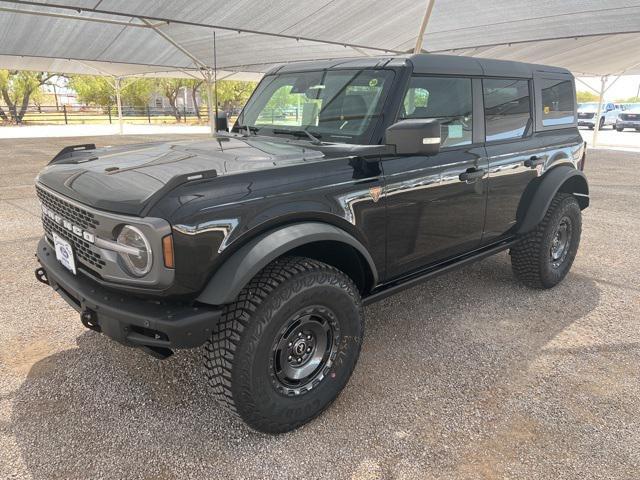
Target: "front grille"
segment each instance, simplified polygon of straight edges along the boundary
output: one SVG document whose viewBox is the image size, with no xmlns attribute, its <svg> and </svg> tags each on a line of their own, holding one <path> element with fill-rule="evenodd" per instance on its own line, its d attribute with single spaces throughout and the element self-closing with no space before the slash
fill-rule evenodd
<svg viewBox="0 0 640 480">
<path fill-rule="evenodd" d="M 623 120 L 640 120 L 640 114 L 621 114 L 620 117 Z"/>
<path fill-rule="evenodd" d="M 590 119 L 594 117 L 594 113 L 578 113 L 578 118 L 581 119 Z"/>
<path fill-rule="evenodd" d="M 48 238 L 52 241 L 54 233 L 70 242 L 73 247 L 74 253 L 78 260 L 86 266 L 95 271 L 101 270 L 106 264 L 101 255 L 95 251 L 95 247 L 85 239 L 74 234 L 55 221 L 45 215 L 42 215 L 43 227 Z M 93 231 L 100 223 L 94 214 L 71 203 L 37 186 L 36 187 L 37 195 L 43 205 L 52 211 L 84 230 Z"/>
<path fill-rule="evenodd" d="M 93 214 L 81 208 L 69 203 L 37 186 L 36 187 L 37 195 L 42 204 L 59 214 L 84 230 L 93 230 L 100 224 Z"/>
<path fill-rule="evenodd" d="M 85 264 L 93 267 L 99 270 L 106 264 L 99 253 L 92 251 L 92 247 L 90 243 L 68 231 L 63 227 L 47 217 L 43 215 L 43 227 L 48 237 L 52 239 L 54 233 L 68 241 L 72 244 L 75 255 Z"/>
</svg>

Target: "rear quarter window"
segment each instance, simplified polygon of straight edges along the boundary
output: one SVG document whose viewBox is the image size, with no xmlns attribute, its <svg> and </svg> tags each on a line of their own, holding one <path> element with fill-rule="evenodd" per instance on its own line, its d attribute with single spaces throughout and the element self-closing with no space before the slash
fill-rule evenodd
<svg viewBox="0 0 640 480">
<path fill-rule="evenodd" d="M 538 110 L 540 117 L 542 127 L 553 127 L 567 125 L 573 125 L 576 121 L 576 108 L 574 88 L 572 80 L 566 79 L 541 78 L 536 80 L 537 85 L 540 90 L 540 107 Z"/>
</svg>

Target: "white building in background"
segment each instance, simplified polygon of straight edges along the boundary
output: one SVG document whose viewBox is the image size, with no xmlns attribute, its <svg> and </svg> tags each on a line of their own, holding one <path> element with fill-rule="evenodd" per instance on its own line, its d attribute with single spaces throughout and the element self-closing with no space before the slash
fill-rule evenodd
<svg viewBox="0 0 640 480">
<path fill-rule="evenodd" d="M 178 107 L 181 111 L 185 109 L 189 112 L 194 112 L 194 104 L 190 88 L 182 87 L 177 97 L 176 102 Z M 154 92 L 151 96 L 148 105 L 150 109 L 158 109 L 167 110 L 171 108 L 168 98 L 159 92 Z M 203 107 L 202 99 L 198 91 L 196 95 L 196 100 L 199 108 L 202 109 Z"/>
<path fill-rule="evenodd" d="M 54 84 L 41 85 L 41 99 L 39 102 L 40 105 L 49 107 L 54 106 L 61 108 L 64 106 L 74 108 L 78 108 L 82 106 L 78 99 L 75 91 L 67 87 Z"/>
</svg>

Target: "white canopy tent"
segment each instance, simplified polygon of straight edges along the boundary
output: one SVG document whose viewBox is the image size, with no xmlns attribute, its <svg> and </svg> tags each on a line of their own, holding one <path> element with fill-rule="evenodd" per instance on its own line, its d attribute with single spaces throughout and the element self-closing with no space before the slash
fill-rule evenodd
<svg viewBox="0 0 640 480">
<path fill-rule="evenodd" d="M 393 54 L 420 51 L 476 56 L 549 64 L 568 68 L 577 75 L 606 77 L 640 73 L 640 0 L 541 0 L 534 2 L 527 0 L 318 0 L 275 0 L 267 1 L 237 0 L 231 3 L 220 0 L 163 0 L 140 2 L 124 0 L 0 0 L 0 67 L 67 73 L 105 74 L 117 78 L 137 75 L 206 78 L 210 83 L 214 65 L 213 36 L 216 32 L 216 78 L 255 79 L 275 64 L 305 60 Z"/>
</svg>

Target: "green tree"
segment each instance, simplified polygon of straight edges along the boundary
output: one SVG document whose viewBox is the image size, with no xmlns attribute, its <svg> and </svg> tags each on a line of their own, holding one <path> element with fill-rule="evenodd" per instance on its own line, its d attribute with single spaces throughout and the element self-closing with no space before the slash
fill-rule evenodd
<svg viewBox="0 0 640 480">
<path fill-rule="evenodd" d="M 145 108 L 148 104 L 151 96 L 155 89 L 155 83 L 153 79 L 141 78 L 129 78 L 131 79 L 126 79 L 121 82 L 121 99 L 124 104 L 140 108 Z"/>
<path fill-rule="evenodd" d="M 49 81 L 55 75 L 44 72 L 31 72 L 11 70 L 0 70 L 0 93 L 7 110 L 7 113 L 0 105 L 0 119 L 6 122 L 10 121 L 17 124 L 21 124 L 31 100 L 40 94 L 40 87 Z"/>
<path fill-rule="evenodd" d="M 640 103 L 640 97 L 636 96 L 634 96 L 624 99 L 616 100 L 617 102 L 622 103 Z"/>
<path fill-rule="evenodd" d="M 174 116 L 179 123 L 182 117 L 182 116 L 177 104 L 177 99 L 181 89 L 187 86 L 187 80 L 183 79 L 171 79 L 161 78 L 156 81 L 157 86 L 163 94 L 168 99 Z"/>
<path fill-rule="evenodd" d="M 204 80 L 190 79 L 185 81 L 185 86 L 190 89 L 193 104 L 198 120 L 201 120 L 200 108 L 199 108 L 197 95 L 199 90 L 203 84 Z"/>
<path fill-rule="evenodd" d="M 587 91 L 578 91 L 576 94 L 577 100 L 579 103 L 592 102 L 596 102 L 598 101 L 598 97 L 599 96 L 594 93 Z"/>
<path fill-rule="evenodd" d="M 242 108 L 249 98 L 256 86 L 256 82 L 228 80 L 222 80 L 217 82 L 218 83 L 217 88 L 218 106 L 224 110 L 229 110 L 233 108 Z M 203 93 L 203 99 L 207 96 L 206 87 Z M 212 91 L 215 89 L 212 85 Z"/>
<path fill-rule="evenodd" d="M 115 91 L 112 79 L 100 76 L 80 75 L 74 75 L 69 78 L 68 87 L 76 92 L 78 100 L 83 103 L 89 105 L 94 105 L 106 107 L 115 103 Z"/>
<path fill-rule="evenodd" d="M 69 78 L 69 87 L 76 92 L 80 101 L 86 104 L 107 107 L 116 104 L 115 79 L 102 76 L 75 75 Z M 150 79 L 140 78 L 121 79 L 121 100 L 124 105 L 128 105 L 141 108 L 146 106 L 154 89 L 154 81 Z"/>
</svg>

